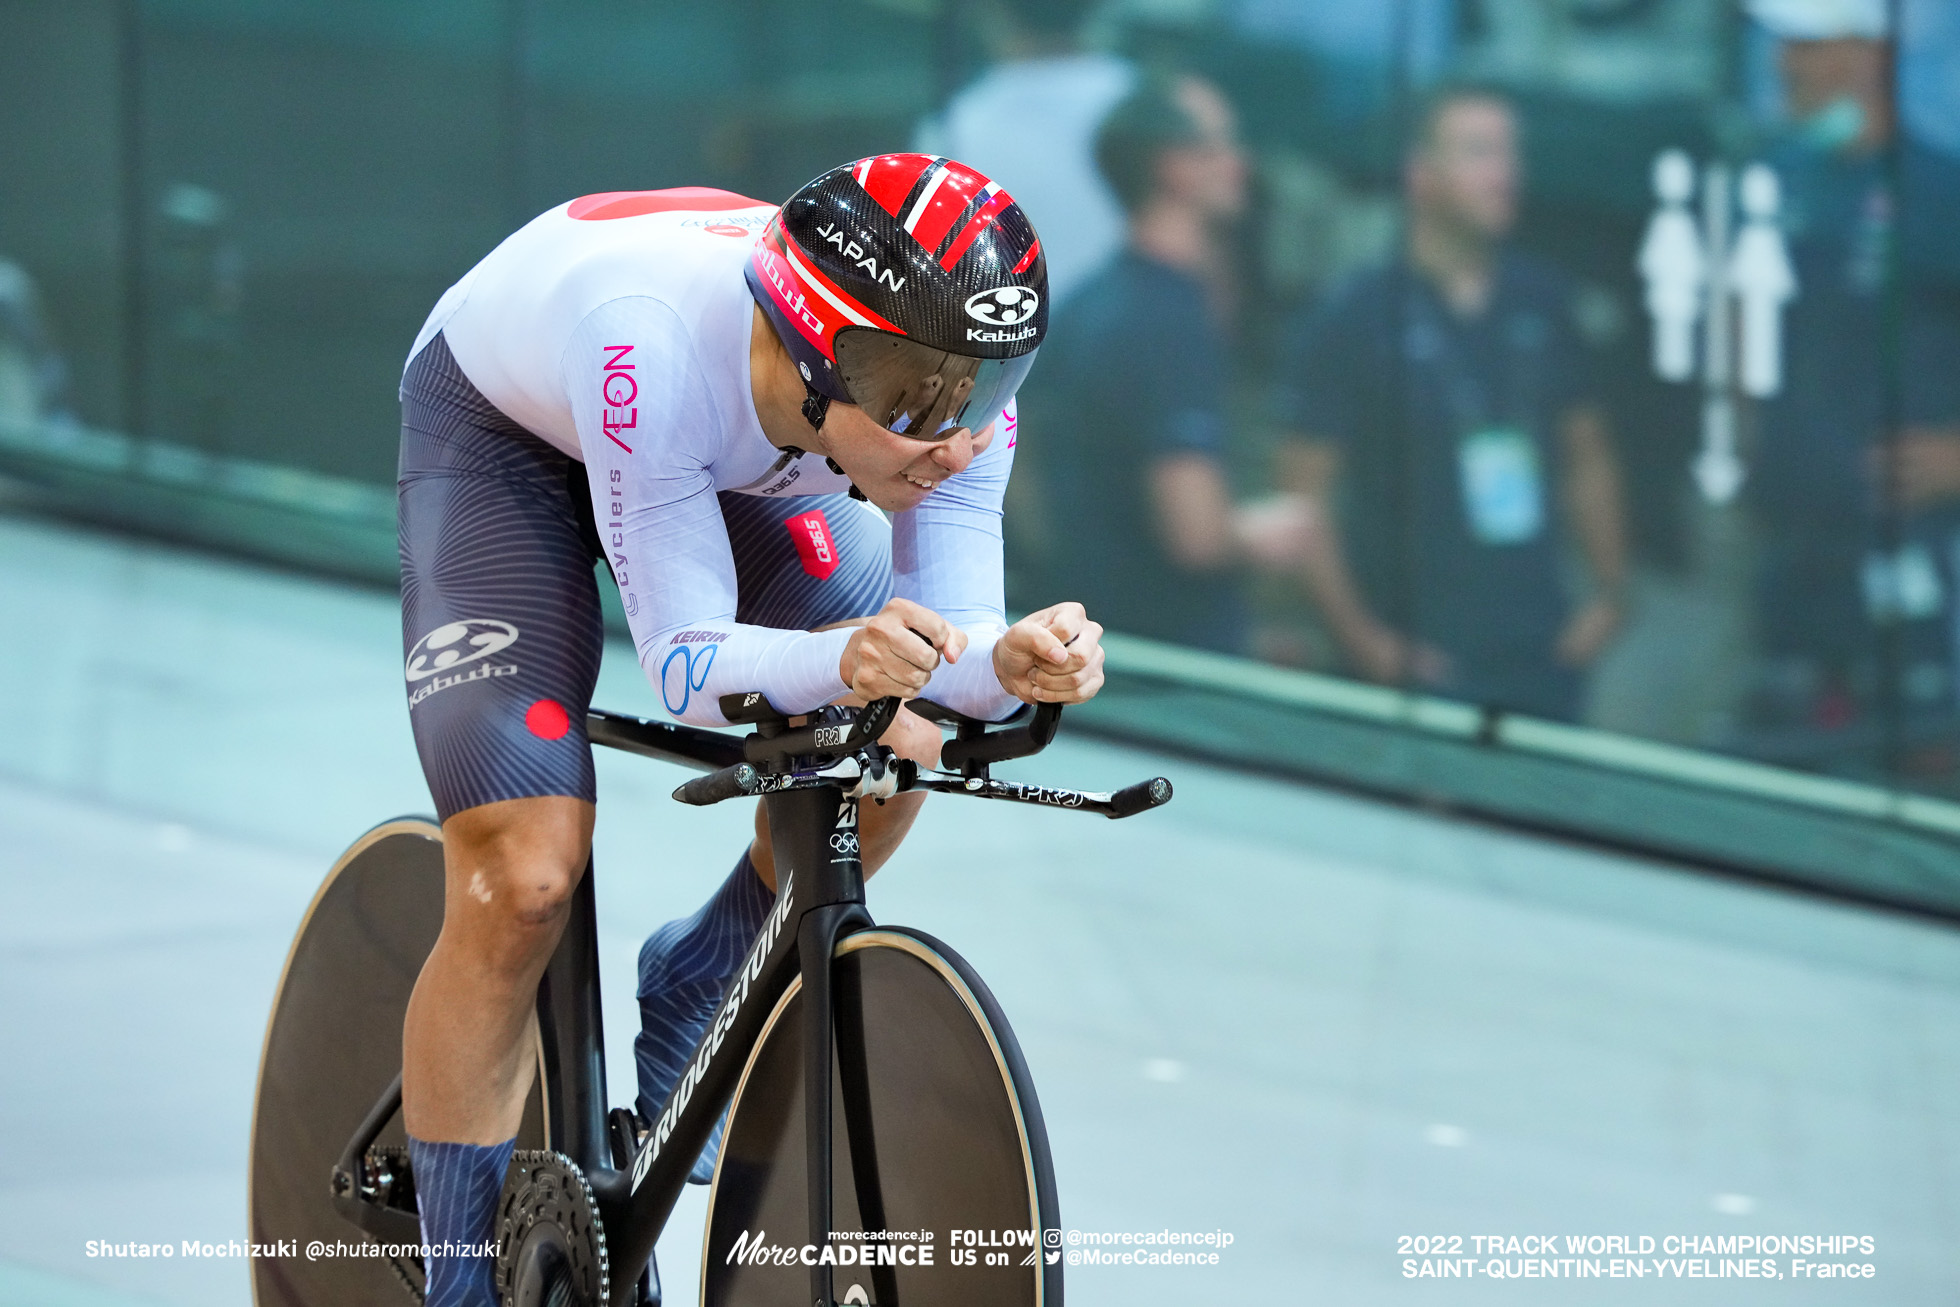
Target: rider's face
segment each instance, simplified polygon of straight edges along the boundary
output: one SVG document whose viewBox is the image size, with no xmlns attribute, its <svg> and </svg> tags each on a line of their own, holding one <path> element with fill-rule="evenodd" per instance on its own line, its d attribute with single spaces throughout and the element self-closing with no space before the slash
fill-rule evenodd
<svg viewBox="0 0 1960 1307">
<path fill-rule="evenodd" d="M 925 500 L 939 483 L 965 469 L 991 442 L 995 429 L 991 426 L 977 436 L 961 427 L 942 440 L 924 441 L 888 431 L 854 405 L 832 403 L 821 431 L 826 453 L 833 458 L 873 504 L 886 511 L 897 512 L 913 508 Z"/>
</svg>

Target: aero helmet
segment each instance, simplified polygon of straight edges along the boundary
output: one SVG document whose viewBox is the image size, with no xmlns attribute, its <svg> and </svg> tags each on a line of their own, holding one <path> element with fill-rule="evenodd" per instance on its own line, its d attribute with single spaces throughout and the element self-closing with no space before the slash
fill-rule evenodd
<svg viewBox="0 0 1960 1307">
<path fill-rule="evenodd" d="M 748 284 L 795 362 L 809 392 L 803 412 L 818 427 L 831 401 L 857 404 L 894 432 L 931 441 L 963 426 L 977 432 L 998 418 L 1027 374 L 1047 326 L 1046 267 L 1039 239 L 1023 211 L 998 184 L 965 165 L 941 157 L 906 153 L 870 157 L 830 170 L 801 188 L 785 203 L 760 236 L 746 272 Z"/>
</svg>

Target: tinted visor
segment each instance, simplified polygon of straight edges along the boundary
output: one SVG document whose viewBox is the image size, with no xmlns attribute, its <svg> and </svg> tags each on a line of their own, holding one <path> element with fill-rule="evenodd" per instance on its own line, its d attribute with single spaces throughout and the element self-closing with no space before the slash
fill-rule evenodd
<svg viewBox="0 0 1960 1307">
<path fill-rule="evenodd" d="M 838 332 L 833 342 L 838 368 L 851 400 L 885 427 L 900 434 L 923 440 L 941 440 L 962 426 L 977 434 L 998 418 L 1031 368 L 1036 350 L 1010 359 L 980 359 L 948 353 L 884 331 L 858 329 Z"/>
</svg>

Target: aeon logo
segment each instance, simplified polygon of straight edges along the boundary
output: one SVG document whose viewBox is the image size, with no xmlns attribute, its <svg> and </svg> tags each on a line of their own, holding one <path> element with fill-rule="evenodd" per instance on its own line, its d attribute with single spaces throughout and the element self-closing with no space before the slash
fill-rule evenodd
<svg viewBox="0 0 1960 1307">
<path fill-rule="evenodd" d="M 969 317 L 986 324 L 998 326 L 1014 326 L 1026 321 L 1034 315 L 1040 304 L 1040 295 L 1030 288 L 1015 286 L 1004 286 L 976 293 L 965 302 L 965 310 Z"/>
<path fill-rule="evenodd" d="M 487 657 L 513 644 L 520 633 L 513 624 L 495 619 L 466 619 L 441 626 L 421 637 L 411 651 L 404 667 L 407 682 L 414 683 L 456 666 Z"/>
</svg>

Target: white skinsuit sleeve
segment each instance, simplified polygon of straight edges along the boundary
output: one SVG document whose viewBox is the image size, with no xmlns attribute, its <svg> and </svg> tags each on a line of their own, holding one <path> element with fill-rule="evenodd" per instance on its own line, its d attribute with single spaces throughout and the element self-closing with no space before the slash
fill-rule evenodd
<svg viewBox="0 0 1960 1307">
<path fill-rule="evenodd" d="M 850 630 L 810 633 L 737 623 L 736 569 L 710 471 L 723 423 L 680 318 L 660 300 L 636 297 L 614 300 L 591 312 L 573 332 L 560 365 L 588 471 L 596 522 L 607 559 L 620 588 L 639 660 L 673 716 L 698 725 L 726 724 L 717 702 L 726 693 L 760 691 L 785 714 L 810 711 L 848 692 L 838 667 Z"/>
<path fill-rule="evenodd" d="M 996 426 L 993 442 L 964 471 L 942 483 L 916 508 L 896 515 L 893 524 L 894 594 L 930 609 L 967 633 L 970 643 L 958 663 L 937 668 L 922 696 L 978 719 L 999 720 L 1014 711 L 1021 702 L 1001 686 L 992 664 L 992 649 L 1005 630 L 1001 506 L 1011 470 L 1018 433 L 1017 412 L 1011 403 Z"/>
</svg>

